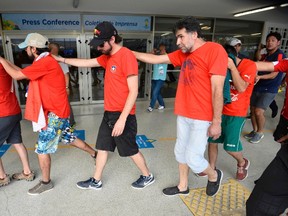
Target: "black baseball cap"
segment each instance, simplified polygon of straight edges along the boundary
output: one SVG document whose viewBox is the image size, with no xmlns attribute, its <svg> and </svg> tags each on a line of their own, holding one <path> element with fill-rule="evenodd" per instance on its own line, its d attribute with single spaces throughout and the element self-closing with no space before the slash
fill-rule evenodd
<svg viewBox="0 0 288 216">
<path fill-rule="evenodd" d="M 110 22 L 106 21 L 103 21 L 96 26 L 94 30 L 94 36 L 92 40 L 90 41 L 89 45 L 92 46 L 96 46 L 96 47 L 102 44 L 106 41 L 110 39 L 113 35 L 114 36 L 118 35 L 118 33 L 114 26 Z"/>
</svg>

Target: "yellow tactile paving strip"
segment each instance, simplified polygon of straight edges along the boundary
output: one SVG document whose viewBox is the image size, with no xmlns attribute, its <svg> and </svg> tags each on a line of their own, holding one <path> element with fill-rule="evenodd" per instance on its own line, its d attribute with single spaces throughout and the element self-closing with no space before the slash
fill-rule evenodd
<svg viewBox="0 0 288 216">
<path fill-rule="evenodd" d="M 245 204 L 250 194 L 250 191 L 239 183 L 239 182 L 233 179 L 229 179 L 227 183 L 223 183 L 219 192 L 214 197 L 210 197 L 206 195 L 206 188 L 190 189 L 190 192 L 188 196 L 180 196 L 180 197 L 193 214 L 195 216 L 220 216 L 227 215 L 232 216 L 245 215 Z"/>
</svg>

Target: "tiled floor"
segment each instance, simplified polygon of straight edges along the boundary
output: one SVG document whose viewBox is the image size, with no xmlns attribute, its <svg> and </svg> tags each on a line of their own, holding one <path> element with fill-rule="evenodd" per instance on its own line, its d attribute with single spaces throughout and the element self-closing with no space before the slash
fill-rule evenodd
<svg viewBox="0 0 288 216">
<path fill-rule="evenodd" d="M 35 185 L 40 180 L 40 173 L 37 156 L 33 151 L 34 144 L 38 134 L 32 133 L 31 123 L 25 120 L 22 121 L 22 131 L 23 139 L 29 151 L 29 155 L 32 168 L 37 172 L 37 178 L 32 182 L 13 182 L 7 186 L 0 188 L 0 216 L 37 215 L 45 216 L 64 215 L 130 216 L 147 215 L 156 216 L 187 216 L 192 214 L 179 197 L 168 198 L 161 194 L 162 189 L 167 186 L 172 186 L 178 183 L 178 168 L 173 151 L 176 138 L 176 117 L 173 113 L 174 99 L 166 99 L 166 109 L 162 111 L 155 110 L 151 113 L 146 112 L 148 101 L 137 101 L 138 134 L 143 134 L 151 139 L 155 139 L 154 148 L 141 150 L 145 157 L 148 165 L 156 179 L 155 183 L 143 190 L 136 190 L 131 187 L 131 183 L 139 177 L 140 173 L 129 158 L 120 158 L 117 152 L 109 155 L 109 159 L 103 175 L 103 189 L 99 191 L 81 190 L 76 187 L 76 181 L 84 180 L 91 176 L 94 171 L 94 162 L 89 155 L 73 147 L 61 145 L 57 153 L 52 156 L 52 169 L 51 176 L 55 186 L 54 190 L 37 196 L 31 196 L 27 194 L 27 190 Z M 273 141 L 272 132 L 278 123 L 279 115 L 274 119 L 270 118 L 271 110 L 266 111 L 267 118 L 264 140 L 257 144 L 250 144 L 243 138 L 244 151 L 245 157 L 249 158 L 251 162 L 248 179 L 240 183 L 252 191 L 254 181 L 258 178 L 279 149 L 279 145 Z M 86 142 L 94 146 L 95 141 L 103 112 L 103 105 L 73 106 L 78 129 L 86 130 Z M 234 178 L 236 170 L 236 162 L 222 150 L 220 149 L 217 166 L 224 171 L 223 183 L 229 178 Z M 7 172 L 11 174 L 21 170 L 19 159 L 12 147 L 2 158 Z M 189 188 L 205 187 L 208 179 L 196 177 L 191 171 L 189 178 Z M 243 133 L 248 133 L 251 129 L 251 121 L 247 120 Z M 277 97 L 278 106 L 282 107 L 284 94 L 280 93 Z"/>
</svg>

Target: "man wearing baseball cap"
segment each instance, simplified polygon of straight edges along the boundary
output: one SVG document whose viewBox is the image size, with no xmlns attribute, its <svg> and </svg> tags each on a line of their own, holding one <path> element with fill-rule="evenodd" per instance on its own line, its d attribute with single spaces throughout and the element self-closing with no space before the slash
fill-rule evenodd
<svg viewBox="0 0 288 216">
<path fill-rule="evenodd" d="M 79 67 L 97 67 L 101 66 L 105 68 L 104 95 L 104 114 L 102 122 L 100 126 L 96 143 L 96 148 L 98 151 L 94 176 L 87 180 L 78 182 L 77 187 L 81 189 L 89 189 L 100 190 L 102 187 L 102 174 L 107 161 L 109 152 L 114 152 L 116 146 L 121 157 L 130 157 L 136 165 L 142 174 L 139 179 L 132 183 L 132 187 L 136 189 L 142 189 L 151 184 L 155 181 L 154 176 L 149 172 L 145 160 L 136 143 L 137 123 L 135 113 L 136 107 L 135 103 L 138 95 L 138 66 L 137 61 L 133 53 L 128 49 L 119 45 L 122 40 L 115 28 L 110 22 L 105 21 L 98 24 L 94 30 L 94 37 L 89 44 L 94 47 L 103 54 L 105 54 L 95 59 L 67 59 L 54 56 L 58 61 Z"/>
<path fill-rule="evenodd" d="M 38 141 L 37 142 L 35 151 L 38 155 L 39 162 L 42 173 L 42 180 L 34 187 L 29 190 L 28 194 L 33 195 L 37 195 L 50 190 L 53 189 L 53 184 L 50 178 L 51 160 L 50 154 L 52 154 L 56 152 L 60 140 L 66 144 L 70 144 L 87 152 L 92 156 L 96 156 L 96 152 L 88 145 L 76 137 L 73 133 L 68 119 L 70 112 L 67 94 L 66 91 L 64 75 L 60 66 L 56 60 L 46 50 L 48 43 L 48 39 L 43 35 L 36 33 L 27 34 L 25 41 L 19 44 L 19 48 L 24 49 L 29 57 L 34 60 L 33 64 L 23 69 L 19 68 L 11 63 L 0 57 L 0 62 L 10 76 L 17 80 L 26 79 L 30 80 L 26 105 L 25 118 L 33 122 L 34 131 L 39 131 Z"/>
<path fill-rule="evenodd" d="M 241 59 L 245 58 L 249 58 L 248 57 L 240 53 L 242 45 L 242 43 L 240 39 L 236 38 L 232 38 L 228 44 L 231 46 L 232 46 L 236 49 L 237 55 L 237 57 Z"/>
</svg>

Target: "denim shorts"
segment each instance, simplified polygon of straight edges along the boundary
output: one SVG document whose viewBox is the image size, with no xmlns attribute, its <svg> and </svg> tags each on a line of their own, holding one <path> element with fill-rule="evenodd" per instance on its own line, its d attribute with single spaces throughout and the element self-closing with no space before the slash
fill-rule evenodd
<svg viewBox="0 0 288 216">
<path fill-rule="evenodd" d="M 36 144 L 36 148 L 35 152 L 38 154 L 48 154 L 55 153 L 57 150 L 59 142 L 63 142 L 65 144 L 69 144 L 73 142 L 77 137 L 73 134 L 73 130 L 70 125 L 69 120 L 68 118 L 60 118 L 55 114 L 51 112 L 48 115 L 48 124 L 46 128 L 41 130 L 39 133 L 38 139 L 38 143 Z"/>
</svg>

